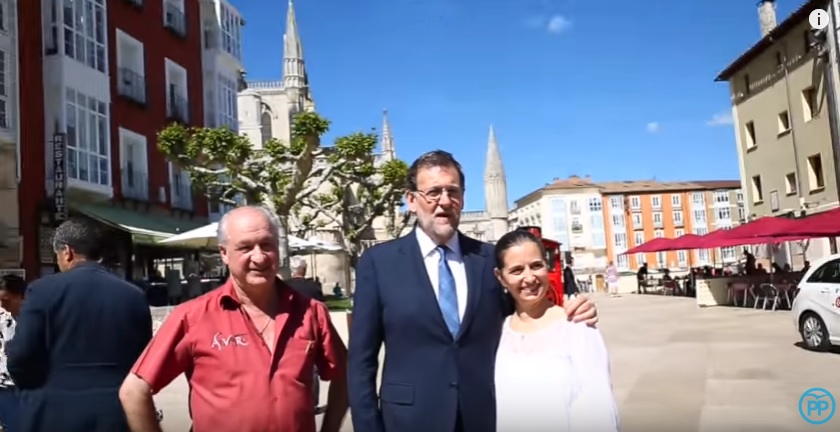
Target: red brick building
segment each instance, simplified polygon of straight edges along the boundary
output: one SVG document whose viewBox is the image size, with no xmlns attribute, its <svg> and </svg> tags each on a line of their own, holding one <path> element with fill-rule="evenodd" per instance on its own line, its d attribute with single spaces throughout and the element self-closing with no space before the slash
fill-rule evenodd
<svg viewBox="0 0 840 432">
<path fill-rule="evenodd" d="M 114 232 L 113 260 L 121 263 L 126 274 L 136 273 L 138 264 L 150 257 L 183 253 L 154 246 L 157 240 L 206 222 L 207 202 L 191 190 L 188 177 L 166 161 L 156 147 L 156 133 L 172 121 L 198 125 L 203 123 L 202 42 L 199 2 L 191 0 L 77 0 L 49 10 L 41 6 L 50 2 L 28 1 L 19 3 L 21 102 L 21 155 L 22 177 L 20 187 L 22 266 L 31 278 L 51 271 L 54 261 L 51 243 L 53 227 L 68 215 L 93 218 Z M 56 166 L 56 153 L 61 155 Z"/>
</svg>

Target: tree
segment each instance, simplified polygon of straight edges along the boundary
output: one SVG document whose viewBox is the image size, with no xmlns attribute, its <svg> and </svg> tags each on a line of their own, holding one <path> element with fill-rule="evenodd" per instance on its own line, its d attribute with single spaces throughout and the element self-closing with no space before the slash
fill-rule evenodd
<svg viewBox="0 0 840 432">
<path fill-rule="evenodd" d="M 314 162 L 322 153 L 321 138 L 329 129 L 330 122 L 312 111 L 295 115 L 292 126 L 291 141 L 287 143 L 272 139 L 264 143 L 262 150 L 254 148 L 247 138 L 236 133 L 225 127 L 215 128 L 186 127 L 178 123 L 171 124 L 158 134 L 158 147 L 170 162 L 189 174 L 194 190 L 203 192 L 211 200 L 236 206 L 241 200 L 246 204 L 266 204 L 274 210 L 280 219 L 280 238 L 281 266 L 284 272 L 288 272 L 289 244 L 288 239 L 289 221 L 288 217 L 295 203 L 315 193 L 336 169 L 330 165 L 315 166 Z"/>
<path fill-rule="evenodd" d="M 373 222 L 380 217 L 384 218 L 388 234 L 392 237 L 397 237 L 408 223 L 408 216 L 401 211 L 408 166 L 402 160 L 378 161 L 373 155 L 380 137 L 374 132 L 366 133 L 358 132 L 337 139 L 327 154 L 327 163 L 336 169 L 327 181 L 329 187 L 322 191 L 302 198 L 293 209 L 300 235 L 314 228 L 330 226 L 338 228 L 353 269 L 362 250 L 364 241 L 372 239 Z"/>
<path fill-rule="evenodd" d="M 329 129 L 330 122 L 312 111 L 296 115 L 293 121 L 290 143 L 272 139 L 265 143 L 262 149 L 255 148 L 249 140 L 225 127 L 217 128 L 186 127 L 176 123 L 170 125 L 158 134 L 158 146 L 167 159 L 190 175 L 194 189 L 206 195 L 209 200 L 231 205 L 246 204 L 266 204 L 275 211 L 281 223 L 280 229 L 281 265 L 286 276 L 290 254 L 288 236 L 289 231 L 303 232 L 334 222 L 342 234 L 353 266 L 365 234 L 377 217 L 385 216 L 392 222 L 389 231 L 402 230 L 397 215 L 402 204 L 401 193 L 407 171 L 406 163 L 397 160 L 377 165 L 372 155 L 378 140 L 375 133 L 357 133 L 336 139 L 334 147 L 321 148 L 321 138 Z"/>
</svg>

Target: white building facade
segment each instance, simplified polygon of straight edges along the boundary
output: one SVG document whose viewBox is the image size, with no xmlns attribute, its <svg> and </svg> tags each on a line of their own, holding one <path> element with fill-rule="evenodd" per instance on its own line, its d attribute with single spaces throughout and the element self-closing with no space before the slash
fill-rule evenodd
<svg viewBox="0 0 840 432">
<path fill-rule="evenodd" d="M 20 172 L 19 96 L 18 53 L 18 0 L 0 0 L 0 200 L 4 203 L 0 218 L 0 269 L 18 268 L 20 264 L 20 242 L 18 196 L 18 183 Z"/>
<path fill-rule="evenodd" d="M 242 62 L 242 29 L 245 23 L 237 9 L 226 0 L 201 0 L 202 31 L 202 58 L 204 93 L 204 122 L 206 127 L 227 127 L 233 131 L 239 132 L 238 94 L 244 68 Z M 231 207 L 224 204 L 209 202 L 209 219 L 216 222 Z"/>
</svg>

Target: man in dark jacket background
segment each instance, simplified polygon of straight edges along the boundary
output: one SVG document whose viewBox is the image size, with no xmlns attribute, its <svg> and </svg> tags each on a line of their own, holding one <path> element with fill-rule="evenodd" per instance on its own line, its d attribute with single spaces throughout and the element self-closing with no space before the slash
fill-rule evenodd
<svg viewBox="0 0 840 432">
<path fill-rule="evenodd" d="M 305 259 L 299 256 L 292 256 L 290 262 L 290 267 L 292 274 L 292 278 L 285 282 L 297 292 L 319 301 L 324 302 L 326 300 L 320 283 L 310 279 L 306 278 L 307 266 Z"/>
<path fill-rule="evenodd" d="M 56 229 L 53 245 L 61 273 L 41 278 L 30 285 L 18 319 L 15 335 L 7 347 L 9 373 L 21 392 L 20 430 L 26 432 L 125 432 L 129 430 L 117 395 L 123 380 L 152 337 L 152 318 L 144 294 L 140 289 L 111 273 L 100 264 L 103 251 L 103 235 L 92 221 L 71 218 Z"/>
</svg>

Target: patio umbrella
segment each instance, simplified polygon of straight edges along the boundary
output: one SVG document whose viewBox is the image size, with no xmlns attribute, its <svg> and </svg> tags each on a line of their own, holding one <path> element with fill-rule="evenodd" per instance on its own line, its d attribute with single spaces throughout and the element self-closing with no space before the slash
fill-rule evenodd
<svg viewBox="0 0 840 432">
<path fill-rule="evenodd" d="M 623 252 L 623 254 L 630 254 L 641 253 L 654 252 L 665 251 L 668 246 L 673 240 L 666 238 L 655 238 L 649 241 Z"/>
<path fill-rule="evenodd" d="M 158 242 L 172 246 L 177 246 L 188 249 L 214 249 L 218 247 L 217 235 L 218 229 L 218 223 L 215 222 L 171 237 Z M 292 251 L 316 251 L 320 250 L 318 245 L 295 236 L 289 235 L 289 246 Z"/>
</svg>

